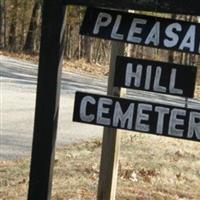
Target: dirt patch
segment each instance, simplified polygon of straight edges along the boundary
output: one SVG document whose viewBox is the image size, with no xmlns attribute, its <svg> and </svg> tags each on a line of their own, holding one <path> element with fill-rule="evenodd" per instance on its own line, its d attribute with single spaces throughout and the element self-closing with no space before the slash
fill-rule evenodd
<svg viewBox="0 0 200 200">
<path fill-rule="evenodd" d="M 18 52 L 20 53 L 14 52 L 0 51 L 0 55 L 2 55 L 15 58 L 18 59 L 24 60 L 25 61 L 29 61 L 34 63 L 37 64 L 39 59 L 39 55 L 35 53 L 36 54 L 28 54 L 22 53 Z"/>
<path fill-rule="evenodd" d="M 107 66 L 102 65 L 93 63 L 88 63 L 83 59 L 79 60 L 64 60 L 63 63 L 63 70 L 73 72 L 80 73 L 84 73 L 97 76 L 104 76 L 108 75 L 108 73 L 109 67 Z M 2 51 L 0 51 L 0 55 L 2 55 L 12 57 L 14 58 L 32 62 L 36 64 L 38 63 L 39 59 L 39 55 L 37 54 L 31 54 L 17 53 Z"/>
<path fill-rule="evenodd" d="M 76 73 L 80 72 L 81 73 L 85 73 L 96 76 L 107 76 L 109 68 L 110 67 L 97 64 L 92 63 L 92 64 L 85 62 L 85 60 L 75 60 L 70 61 L 64 60 L 64 70 L 72 72 L 76 72 Z"/>
</svg>

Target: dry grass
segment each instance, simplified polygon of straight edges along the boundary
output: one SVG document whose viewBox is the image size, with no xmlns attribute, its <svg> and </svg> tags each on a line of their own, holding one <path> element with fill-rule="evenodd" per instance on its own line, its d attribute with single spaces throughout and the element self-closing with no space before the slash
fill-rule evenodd
<svg viewBox="0 0 200 200">
<path fill-rule="evenodd" d="M 195 98 L 197 98 L 198 100 L 200 100 L 200 75 L 199 75 L 199 85 L 196 85 L 196 90 L 195 90 Z M 199 73 L 200 74 L 200 73 Z"/>
<path fill-rule="evenodd" d="M 108 71 L 109 69 L 107 65 L 101 65 L 97 63 L 88 63 L 83 59 L 79 59 L 81 60 L 64 60 L 63 63 L 63 70 L 71 72 L 80 73 L 86 74 L 93 75 L 100 77 L 108 75 Z M 2 55 L 18 59 L 38 64 L 39 60 L 39 55 L 35 53 L 36 54 L 26 54 L 23 52 L 15 53 L 17 52 L 13 52 L 1 51 L 0 49 L 0 55 Z"/>
<path fill-rule="evenodd" d="M 117 200 L 179 200 L 200 199 L 200 154 L 199 143 L 141 134 L 132 134 L 123 132 L 119 170 L 117 194 Z M 96 196 L 97 185 L 98 181 L 101 146 L 101 141 L 94 141 L 81 144 L 70 145 L 62 149 L 57 150 L 56 155 L 52 196 L 52 200 L 94 200 Z M 27 191 L 29 164 L 29 160 L 13 162 L 2 162 L 0 165 L 0 200 L 22 200 L 26 199 Z"/>
<path fill-rule="evenodd" d="M 99 77 L 108 75 L 108 70 L 109 70 L 108 66 L 104 65 L 97 64 L 93 63 L 88 63 L 83 59 L 79 59 L 81 60 L 64 60 L 64 70 L 77 73 L 85 73 L 91 75 L 93 75 Z"/>
<path fill-rule="evenodd" d="M 123 166 L 128 166 L 129 170 L 131 169 L 130 174 L 136 179 L 131 181 L 129 176 L 129 183 L 125 180 L 120 182 L 122 192 L 121 193 L 125 198 L 126 194 L 123 191 L 126 184 L 129 191 L 130 199 L 174 199 L 194 199 L 198 200 L 200 196 L 200 155 L 199 144 L 197 143 L 172 139 L 161 137 L 144 135 L 140 136 L 136 136 L 131 142 L 127 142 L 128 145 L 124 144 L 124 151 L 122 151 L 121 162 Z M 123 199 L 122 195 L 119 199 Z"/>
</svg>

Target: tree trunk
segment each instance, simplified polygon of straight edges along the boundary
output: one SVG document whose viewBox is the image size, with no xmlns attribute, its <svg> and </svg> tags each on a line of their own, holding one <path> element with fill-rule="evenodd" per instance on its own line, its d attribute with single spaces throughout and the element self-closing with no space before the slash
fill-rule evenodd
<svg viewBox="0 0 200 200">
<path fill-rule="evenodd" d="M 40 7 L 40 2 L 37 0 L 36 0 L 34 5 L 31 18 L 29 28 L 26 39 L 25 44 L 23 50 L 24 51 L 26 51 L 32 53 L 35 51 L 35 40 L 37 28 L 38 22 L 38 18 Z"/>
<path fill-rule="evenodd" d="M 20 23 L 19 36 L 18 36 L 19 38 L 20 50 L 23 49 L 24 44 L 25 40 L 25 33 L 26 27 L 25 29 L 26 23 L 26 19 L 25 21 L 26 17 L 26 12 L 24 12 L 28 9 L 27 2 L 26 0 L 25 2 L 23 2 L 22 8 L 22 12 L 20 18 Z"/>
<path fill-rule="evenodd" d="M 99 39 L 98 41 L 97 39 L 96 44 L 97 42 L 96 47 L 95 56 L 94 57 L 95 63 L 98 63 L 99 60 L 98 60 L 100 52 L 100 47 L 101 43 Z"/>
<path fill-rule="evenodd" d="M 92 39 L 89 37 L 84 37 L 85 43 L 84 41 L 85 45 L 85 54 L 86 62 L 91 63 L 92 63 Z"/>
<path fill-rule="evenodd" d="M 17 39 L 16 31 L 17 25 L 17 14 L 18 0 L 15 0 L 14 3 L 13 10 L 12 8 L 11 15 L 12 13 L 11 17 L 10 30 L 9 29 L 8 44 L 9 50 L 14 51 L 17 49 L 17 43 L 16 45 Z"/>
<path fill-rule="evenodd" d="M 168 56 L 168 61 L 171 63 L 173 63 L 174 59 L 175 55 L 174 57 L 174 52 L 171 50 L 170 49 Z M 176 19 L 176 14 L 172 14 L 172 19 Z"/>
<path fill-rule="evenodd" d="M 4 21 L 4 28 L 3 32 L 4 44 L 4 48 L 6 48 L 7 44 L 7 36 L 6 38 L 7 34 L 7 25 L 6 12 L 7 14 L 6 7 L 6 0 L 3 0 L 4 10 L 4 17 L 3 15 Z"/>
<path fill-rule="evenodd" d="M 4 37 L 3 39 L 4 33 L 4 6 L 3 1 L 0 1 L 0 48 L 3 48 L 4 46 Z"/>
<path fill-rule="evenodd" d="M 10 25 L 9 37 L 8 42 L 9 49 L 12 51 L 15 51 L 16 49 L 16 19 L 13 18 Z"/>
<path fill-rule="evenodd" d="M 170 63 L 173 63 L 174 59 L 174 52 L 173 51 L 169 51 L 168 60 Z"/>
</svg>

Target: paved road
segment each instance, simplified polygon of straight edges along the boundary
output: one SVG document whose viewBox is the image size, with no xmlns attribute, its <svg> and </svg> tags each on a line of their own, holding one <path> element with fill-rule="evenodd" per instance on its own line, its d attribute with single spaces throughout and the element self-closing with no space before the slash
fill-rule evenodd
<svg viewBox="0 0 200 200">
<path fill-rule="evenodd" d="M 1 91 L 1 123 L 0 153 L 0 160 L 17 159 L 23 156 L 30 156 L 31 152 L 32 139 L 34 116 L 35 99 L 37 78 L 37 65 L 6 57 L 0 56 Z M 74 94 L 76 90 L 82 91 L 95 92 L 105 94 L 106 79 L 98 79 L 91 76 L 87 76 L 78 74 L 64 72 L 62 75 L 62 85 L 60 107 L 57 144 L 60 146 L 69 143 L 74 143 L 93 138 L 102 136 L 102 128 L 98 127 L 80 124 L 72 122 L 72 114 L 74 98 Z"/>
<path fill-rule="evenodd" d="M 34 116 L 35 99 L 37 78 L 37 65 L 6 57 L 0 56 L 1 91 L 1 124 L 0 131 L 1 135 L 0 142 L 0 160 L 17 159 L 26 156 L 30 156 L 32 140 Z M 63 72 L 62 77 L 62 83 L 59 120 L 57 144 L 59 146 L 70 143 L 74 143 L 102 136 L 102 128 L 97 126 L 75 123 L 72 122 L 72 114 L 75 90 L 102 94 L 106 94 L 106 85 L 107 81 L 106 78 L 99 79 L 95 77 L 72 73 Z M 141 99 L 144 101 L 156 101 L 160 103 L 178 105 L 184 107 L 186 102 L 183 98 L 173 97 L 151 93 L 145 93 L 141 91 L 132 91 L 128 90 L 128 98 Z M 200 105 L 199 101 L 192 100 L 190 99 L 188 103 L 188 107 L 193 108 L 200 109 Z"/>
</svg>

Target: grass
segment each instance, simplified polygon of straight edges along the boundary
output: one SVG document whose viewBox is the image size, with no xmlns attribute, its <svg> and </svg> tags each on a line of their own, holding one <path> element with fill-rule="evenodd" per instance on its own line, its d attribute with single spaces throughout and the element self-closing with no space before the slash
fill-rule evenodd
<svg viewBox="0 0 200 200">
<path fill-rule="evenodd" d="M 178 199 L 183 200 L 192 199 L 196 200 L 200 199 L 200 154 L 199 143 L 149 135 L 123 132 L 120 159 L 118 175 L 117 200 L 174 200 Z M 101 142 L 97 140 L 80 144 L 70 145 L 56 151 L 52 196 L 52 200 L 94 200 L 96 195 L 98 180 L 101 149 Z M 2 162 L 0 164 L 0 200 L 21 200 L 26 199 L 28 186 L 29 160 Z"/>
</svg>

